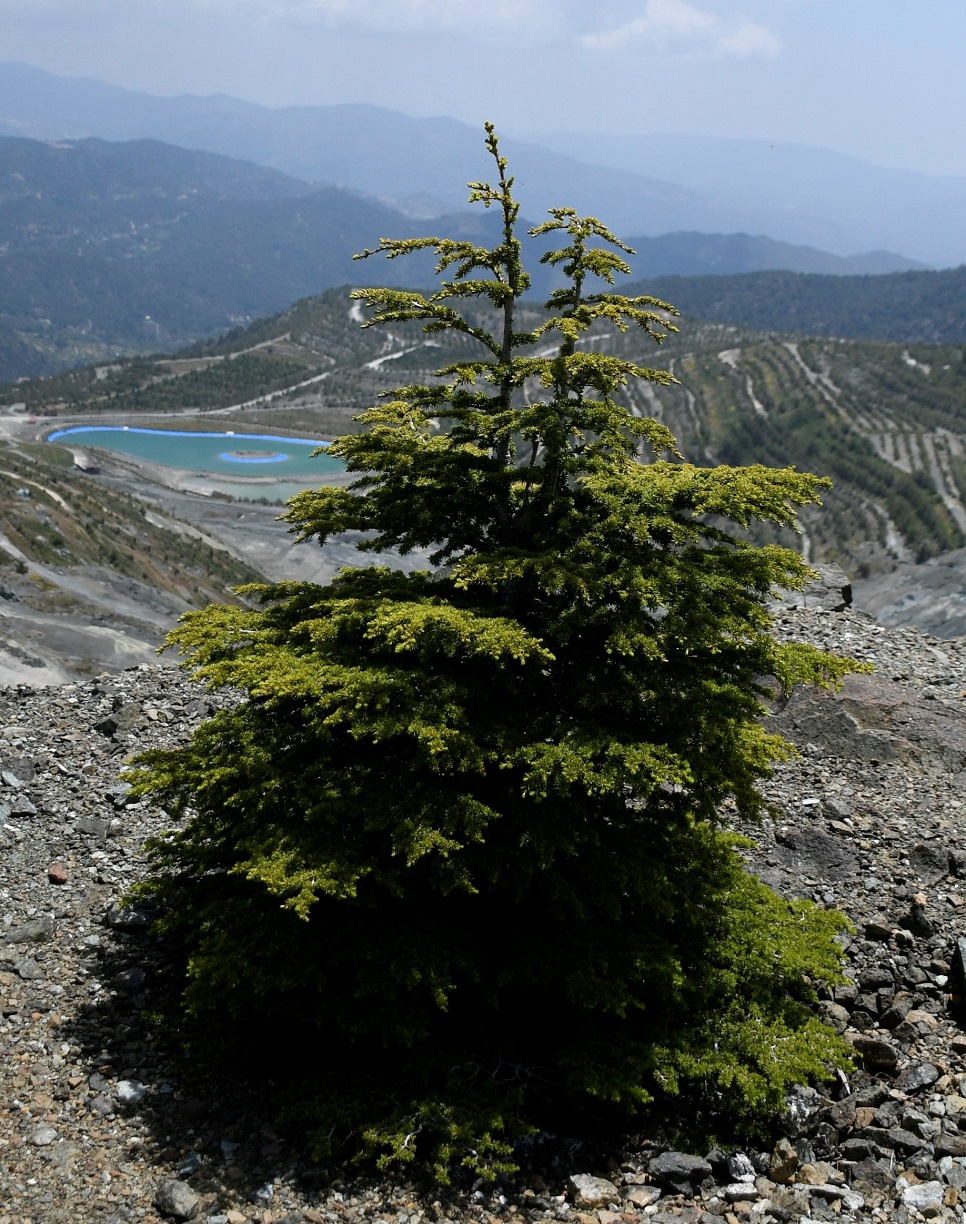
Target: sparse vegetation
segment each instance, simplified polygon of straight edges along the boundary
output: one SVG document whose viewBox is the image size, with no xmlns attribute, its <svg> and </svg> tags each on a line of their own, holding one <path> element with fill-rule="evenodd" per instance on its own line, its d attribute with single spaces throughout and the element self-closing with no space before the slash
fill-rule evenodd
<svg viewBox="0 0 966 1224">
<path fill-rule="evenodd" d="M 259 573 L 226 552 L 215 551 L 173 531 L 155 526 L 145 518 L 143 502 L 65 468 L 63 458 L 69 454 L 47 444 L 23 446 L 0 442 L 0 532 L 31 562 L 59 566 L 105 565 L 160 590 L 185 595 L 185 591 L 197 587 L 197 594 L 189 601 L 198 604 L 223 596 L 226 588 L 259 579 Z M 27 489 L 29 497 L 20 496 L 19 489 Z"/>
</svg>

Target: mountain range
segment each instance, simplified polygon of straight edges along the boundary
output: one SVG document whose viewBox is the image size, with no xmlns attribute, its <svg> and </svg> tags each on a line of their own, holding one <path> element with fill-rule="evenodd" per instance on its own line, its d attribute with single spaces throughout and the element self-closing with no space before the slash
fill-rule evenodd
<svg viewBox="0 0 966 1224">
<path fill-rule="evenodd" d="M 496 216 L 481 209 L 421 220 L 343 188 L 310 183 L 279 171 L 219 155 L 183 149 L 154 140 L 111 142 L 96 138 L 52 141 L 0 136 L 0 381 L 46 373 L 85 361 L 111 359 L 117 353 L 169 349 L 282 308 L 297 299 L 346 282 L 427 285 L 433 280 L 432 259 L 425 255 L 403 265 L 385 261 L 353 262 L 353 255 L 386 235 L 405 237 L 431 230 L 490 244 L 498 241 Z M 775 267 L 843 276 L 856 271 L 886 273 L 907 263 L 884 253 L 848 258 L 743 234 L 684 233 L 630 239 L 638 254 L 629 258 L 633 275 L 728 273 Z M 554 272 L 534 260 L 533 294 L 544 297 L 554 283 Z"/>
<path fill-rule="evenodd" d="M 880 248 L 900 252 L 904 258 L 939 267 L 966 263 L 966 179 L 942 178 L 870 165 L 858 159 L 802 146 L 675 136 L 549 135 L 520 140 L 507 133 L 501 145 L 515 171 L 524 214 L 539 219 L 547 208 L 564 203 L 602 218 L 623 234 L 656 236 L 675 231 L 764 234 L 775 240 L 849 256 Z M 270 108 L 231 97 L 159 97 L 88 80 L 58 77 L 24 64 L 0 64 L 0 134 L 50 140 L 95 136 L 116 141 L 147 138 L 255 162 L 304 180 L 346 187 L 420 217 L 450 212 L 465 204 L 464 183 L 485 173 L 480 129 L 448 118 L 417 118 L 375 106 L 355 105 Z"/>
<path fill-rule="evenodd" d="M 928 343 L 966 343 L 966 267 L 933 271 L 908 271 L 879 276 L 832 276 L 779 271 L 750 272 L 740 275 L 675 275 L 658 277 L 624 287 L 624 291 L 650 294 L 671 302 L 690 317 L 788 333 Z"/>
</svg>

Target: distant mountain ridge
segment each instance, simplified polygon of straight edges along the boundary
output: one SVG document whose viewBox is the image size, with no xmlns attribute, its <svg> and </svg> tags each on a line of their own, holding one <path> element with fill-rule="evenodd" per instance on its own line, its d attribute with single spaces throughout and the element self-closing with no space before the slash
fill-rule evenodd
<svg viewBox="0 0 966 1224">
<path fill-rule="evenodd" d="M 539 218 L 548 207 L 564 203 L 603 218 L 620 233 L 655 235 L 672 231 L 745 232 L 848 256 L 873 248 L 899 251 L 918 262 L 945 266 L 966 261 L 966 240 L 960 220 L 966 213 L 966 181 L 889 170 L 823 151 L 781 146 L 781 158 L 768 160 L 766 142 L 711 142 L 699 147 L 691 137 L 564 137 L 502 141 L 515 173 L 525 215 Z M 57 77 L 22 64 L 0 64 L 0 133 L 46 139 L 93 136 L 120 141 L 145 137 L 250 160 L 301 178 L 357 190 L 410 213 L 447 212 L 464 206 L 462 184 L 482 173 L 480 130 L 448 118 L 414 118 L 391 110 L 362 105 L 269 108 L 226 96 L 161 98 L 88 80 Z M 813 169 L 835 167 L 835 182 L 824 193 Z M 703 177 L 688 167 L 703 160 L 708 169 Z"/>
<path fill-rule="evenodd" d="M 941 271 L 908 271 L 879 276 L 834 276 L 772 271 L 716 276 L 667 276 L 651 278 L 626 287 L 624 291 L 652 294 L 675 304 L 683 313 L 698 319 L 787 333 L 936 344 L 958 344 L 966 342 L 966 266 Z"/>
<path fill-rule="evenodd" d="M 381 233 L 407 231 L 412 223 L 386 207 L 332 187 L 321 188 L 252 164 L 148 141 L 117 144 L 94 139 L 54 144 L 0 137 L 0 379 L 38 374 L 115 354 L 175 347 L 289 304 L 294 299 L 351 279 L 368 284 L 373 277 L 394 283 L 395 267 L 352 266 L 352 255 Z"/>
<path fill-rule="evenodd" d="M 811 247 L 780 242 L 762 235 L 736 234 L 709 234 L 694 232 L 674 232 L 655 237 L 635 236 L 628 240 L 637 255 L 629 257 L 633 276 L 656 277 L 670 275 L 685 277 L 730 275 L 769 270 L 842 276 L 879 275 L 912 270 L 926 271 L 925 266 L 885 251 L 874 251 L 852 256 L 839 256 Z"/>
<path fill-rule="evenodd" d="M 119 143 L 93 138 L 47 142 L 0 136 L 0 381 L 41 374 L 89 361 L 111 359 L 116 353 L 166 350 L 288 306 L 292 301 L 344 283 L 430 284 L 432 261 L 428 255 L 403 265 L 382 260 L 353 262 L 353 255 L 387 235 L 403 237 L 432 231 L 496 242 L 496 218 L 488 213 L 463 212 L 421 221 L 342 189 L 314 184 L 254 164 L 146 140 Z M 630 238 L 640 254 L 630 260 L 634 276 L 714 271 L 720 273 L 775 266 L 845 274 L 858 262 L 749 235 L 670 234 L 659 238 Z M 536 263 L 533 295 L 547 296 L 554 273 Z M 885 254 L 864 257 L 866 270 L 885 272 L 896 260 Z"/>
</svg>

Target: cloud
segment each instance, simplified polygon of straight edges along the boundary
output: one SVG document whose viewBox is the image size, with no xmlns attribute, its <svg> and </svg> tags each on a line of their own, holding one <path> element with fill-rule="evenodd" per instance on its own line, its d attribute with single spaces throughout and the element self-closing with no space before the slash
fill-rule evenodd
<svg viewBox="0 0 966 1224">
<path fill-rule="evenodd" d="M 665 56 L 672 55 L 694 58 L 749 58 L 755 56 L 774 57 L 782 48 L 777 36 L 765 27 L 747 18 L 723 18 L 698 8 L 684 0 L 646 0 L 644 13 L 619 26 L 583 35 L 579 40 L 585 48 L 602 51 L 618 50 Z"/>
</svg>

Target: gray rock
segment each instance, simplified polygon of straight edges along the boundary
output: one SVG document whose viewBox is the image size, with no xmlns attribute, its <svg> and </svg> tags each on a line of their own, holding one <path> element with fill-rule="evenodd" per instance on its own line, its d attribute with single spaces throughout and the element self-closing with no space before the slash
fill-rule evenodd
<svg viewBox="0 0 966 1224">
<path fill-rule="evenodd" d="M 748 1156 L 743 1153 L 736 1153 L 727 1160 L 727 1172 L 732 1182 L 743 1182 L 754 1181 L 756 1174 L 755 1168 Z"/>
<path fill-rule="evenodd" d="M 120 972 L 113 979 L 114 986 L 121 994 L 134 994 L 143 988 L 146 978 L 146 972 L 137 966 Z"/>
<path fill-rule="evenodd" d="M 961 1161 L 947 1155 L 940 1159 L 937 1166 L 940 1175 L 946 1183 L 960 1189 L 966 1188 L 966 1168 Z"/>
<path fill-rule="evenodd" d="M 898 1053 L 887 1041 L 864 1035 L 859 1035 L 853 1039 L 853 1045 L 862 1056 L 864 1064 L 869 1071 L 876 1072 L 894 1073 L 898 1068 Z"/>
<path fill-rule="evenodd" d="M 937 1157 L 944 1158 L 959 1158 L 966 1157 L 966 1136 L 959 1134 L 941 1133 L 934 1139 L 934 1150 Z"/>
<path fill-rule="evenodd" d="M 47 914 L 10 928 L 7 932 L 5 937 L 7 942 L 16 944 L 34 942 L 44 942 L 53 938 L 56 929 L 54 919 Z"/>
<path fill-rule="evenodd" d="M 909 931 L 915 936 L 922 939 L 928 939 L 937 932 L 935 922 L 927 915 L 924 908 L 914 904 L 901 920 L 901 926 Z"/>
<path fill-rule="evenodd" d="M 652 1205 L 662 1197 L 662 1192 L 659 1187 L 651 1185 L 634 1185 L 626 1187 L 622 1193 L 622 1197 L 627 1204 L 634 1208 L 641 1210 Z"/>
<path fill-rule="evenodd" d="M 822 827 L 816 825 L 804 828 L 784 828 L 777 834 L 774 855 L 777 861 L 802 876 L 824 881 L 834 881 L 853 876 L 859 862 L 847 843 L 840 838 L 831 835 Z"/>
<path fill-rule="evenodd" d="M 31 957 L 25 957 L 15 962 L 14 969 L 17 974 L 22 980 L 31 981 L 35 981 L 42 980 L 45 975 L 43 970 L 36 960 Z"/>
<path fill-rule="evenodd" d="M 833 1028 L 839 1034 L 845 1033 L 850 1021 L 850 1013 L 845 1007 L 837 1003 L 827 1002 L 822 1005 L 823 1020 Z"/>
<path fill-rule="evenodd" d="M 117 1085 L 117 1094 L 120 1104 L 127 1106 L 136 1104 L 143 1100 L 147 1093 L 147 1089 L 143 1082 L 136 1080 L 120 1080 Z"/>
<path fill-rule="evenodd" d="M 889 1007 L 881 1014 L 880 1023 L 882 1027 L 891 1030 L 896 1028 L 905 1018 L 909 1011 L 913 1008 L 915 1001 L 913 995 L 907 992 L 901 992 L 894 995 Z"/>
<path fill-rule="evenodd" d="M 117 929 L 141 929 L 147 926 L 153 921 L 154 915 L 147 910 L 134 906 L 112 906 L 106 911 L 105 920 L 108 926 Z"/>
<path fill-rule="evenodd" d="M 883 1148 L 876 1142 L 868 1138 L 849 1138 L 841 1146 L 841 1152 L 844 1159 L 855 1161 L 867 1159 L 879 1159 L 889 1155 L 889 1150 Z"/>
<path fill-rule="evenodd" d="M 114 711 L 108 716 L 95 723 L 93 729 L 103 735 L 112 737 L 119 733 L 125 734 L 134 730 L 143 724 L 144 717 L 141 705 L 131 702 L 118 704 Z"/>
<path fill-rule="evenodd" d="M 923 1115 L 919 1110 L 909 1110 L 904 1112 L 901 1122 L 903 1128 L 917 1135 L 927 1143 L 932 1142 L 940 1135 L 941 1127 L 939 1120 Z"/>
<path fill-rule="evenodd" d="M 934 843 L 919 843 L 909 852 L 909 867 L 918 876 L 921 883 L 927 886 L 935 884 L 946 877 L 950 870 L 950 852 L 945 846 Z"/>
<path fill-rule="evenodd" d="M 853 596 L 851 581 L 847 574 L 837 564 L 823 564 L 814 567 L 818 575 L 802 592 L 792 591 L 783 591 L 780 599 L 774 600 L 773 608 L 789 607 L 834 612 L 843 611 L 852 606 Z"/>
<path fill-rule="evenodd" d="M 853 1212 L 862 1210 L 865 1205 L 864 1197 L 857 1192 L 843 1186 L 827 1184 L 807 1186 L 809 1195 L 831 1202 L 840 1201 L 848 1210 Z"/>
<path fill-rule="evenodd" d="M 881 1148 L 907 1155 L 921 1151 L 926 1146 L 923 1139 L 909 1131 L 899 1127 L 890 1128 L 869 1128 L 859 1134 L 858 1138 L 865 1138 L 876 1144 Z"/>
<path fill-rule="evenodd" d="M 880 917 L 876 917 L 867 922 L 864 929 L 866 939 L 884 942 L 888 942 L 892 937 L 895 929 L 893 925 L 884 918 Z"/>
<path fill-rule="evenodd" d="M 35 805 L 25 793 L 17 792 L 8 802 L 10 815 L 17 817 L 33 816 L 37 815 L 37 809 Z"/>
<path fill-rule="evenodd" d="M 895 1175 L 889 1162 L 877 1160 L 866 1157 L 856 1161 L 852 1168 L 852 1182 L 853 1186 L 867 1187 L 873 1190 L 884 1191 L 893 1189 Z"/>
<path fill-rule="evenodd" d="M 35 1146 L 47 1146 L 52 1144 L 58 1139 L 58 1133 L 53 1126 L 45 1123 L 40 1123 L 31 1133 L 29 1137 L 29 1142 Z"/>
<path fill-rule="evenodd" d="M 797 1086 L 786 1095 L 785 1108 L 780 1120 L 781 1126 L 787 1136 L 794 1138 L 805 1134 L 821 1110 L 821 1097 L 815 1089 L 803 1086 Z"/>
<path fill-rule="evenodd" d="M 701 1185 L 712 1176 L 712 1167 L 706 1160 L 692 1155 L 674 1151 L 668 1151 L 651 1160 L 648 1165 L 648 1171 L 658 1184 L 676 1193 L 694 1194 Z"/>
<path fill-rule="evenodd" d="M 762 1197 L 754 1182 L 745 1180 L 733 1183 L 719 1188 L 716 1193 L 722 1196 L 730 1203 L 742 1201 L 754 1201 Z"/>
<path fill-rule="evenodd" d="M 76 1145 L 64 1140 L 60 1140 L 51 1145 L 45 1157 L 49 1161 L 52 1168 L 58 1172 L 67 1173 L 71 1171 L 75 1165 L 78 1153 Z"/>
<path fill-rule="evenodd" d="M 935 1066 L 929 1063 L 918 1063 L 906 1066 L 900 1074 L 896 1082 L 896 1088 L 907 1094 L 912 1095 L 933 1084 L 939 1079 L 939 1071 Z"/>
<path fill-rule="evenodd" d="M 185 1182 L 175 1179 L 166 1179 L 160 1183 L 154 1201 L 155 1205 L 162 1214 L 177 1220 L 188 1220 L 194 1217 L 200 1204 L 199 1195 Z"/>
<path fill-rule="evenodd" d="M 597 1208 L 607 1204 L 614 1204 L 620 1201 L 620 1193 L 615 1185 L 609 1180 L 586 1174 L 576 1174 L 567 1180 L 576 1206 L 588 1208 Z"/>
<path fill-rule="evenodd" d="M 77 819 L 75 829 L 84 835 L 92 837 L 100 843 L 106 842 L 111 822 L 106 817 L 90 814 L 84 814 Z"/>
</svg>

